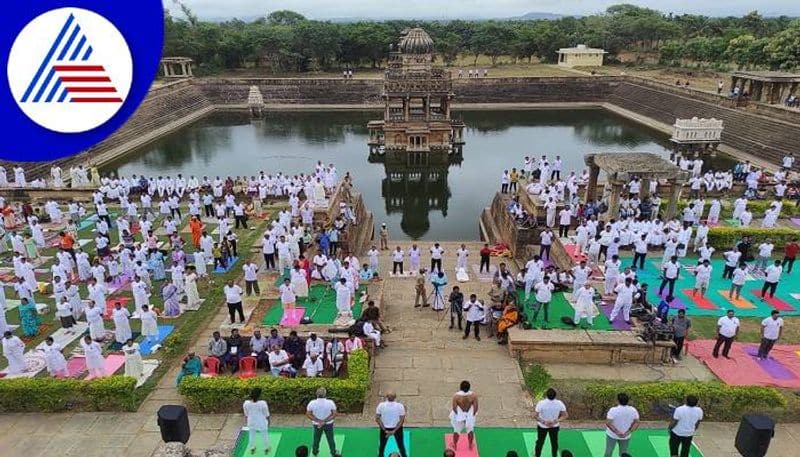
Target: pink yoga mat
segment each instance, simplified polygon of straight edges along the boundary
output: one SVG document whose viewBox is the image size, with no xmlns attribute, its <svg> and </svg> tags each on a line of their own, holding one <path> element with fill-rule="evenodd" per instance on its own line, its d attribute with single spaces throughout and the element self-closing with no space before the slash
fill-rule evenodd
<svg viewBox="0 0 800 457">
<path fill-rule="evenodd" d="M 112 375 L 124 365 L 125 359 L 123 355 L 116 354 L 112 354 L 106 357 L 104 367 L 104 372 L 106 377 Z M 93 379 L 91 374 L 84 379 L 88 380 Z"/>
<path fill-rule="evenodd" d="M 305 311 L 305 307 L 297 307 L 295 308 L 288 308 L 284 310 L 284 313 L 280 323 L 281 326 L 295 326 L 299 325 L 304 315 Z"/>
<path fill-rule="evenodd" d="M 85 360 L 84 356 L 74 356 L 67 361 L 67 368 L 69 373 L 69 377 L 73 378 L 77 378 L 87 371 Z M 124 355 L 112 354 L 105 358 L 104 373 L 105 371 L 106 376 L 111 376 L 124 365 Z M 87 375 L 86 380 L 92 379 L 92 377 Z"/>
<path fill-rule="evenodd" d="M 447 448 L 455 450 L 456 457 L 479 457 L 478 450 L 477 440 L 476 438 L 473 444 L 473 448 L 469 450 L 468 443 L 468 437 L 466 433 L 459 434 L 458 448 L 453 447 L 453 434 L 448 432 L 445 436 L 445 443 Z"/>
<path fill-rule="evenodd" d="M 112 320 L 112 313 L 114 309 L 114 303 L 120 302 L 123 308 L 127 308 L 129 303 L 133 300 L 129 297 L 109 297 L 106 302 L 106 306 L 104 316 L 104 320 Z"/>
</svg>

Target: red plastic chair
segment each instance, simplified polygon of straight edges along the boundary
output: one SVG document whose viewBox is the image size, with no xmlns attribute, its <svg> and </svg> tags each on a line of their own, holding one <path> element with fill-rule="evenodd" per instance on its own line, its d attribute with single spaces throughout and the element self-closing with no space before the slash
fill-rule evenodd
<svg viewBox="0 0 800 457">
<path fill-rule="evenodd" d="M 211 377 L 215 377 L 219 375 L 221 362 L 218 358 L 213 356 L 209 356 L 204 359 L 203 366 L 203 372 L 206 376 Z"/>
<path fill-rule="evenodd" d="M 256 376 L 257 360 L 255 357 L 250 356 L 246 356 L 239 360 L 239 373 L 238 375 L 241 379 L 252 378 Z"/>
</svg>

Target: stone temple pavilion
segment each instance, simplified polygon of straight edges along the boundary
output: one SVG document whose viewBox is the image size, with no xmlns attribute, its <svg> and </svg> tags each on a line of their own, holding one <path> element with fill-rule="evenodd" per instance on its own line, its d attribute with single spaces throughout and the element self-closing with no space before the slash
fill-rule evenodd
<svg viewBox="0 0 800 457">
<path fill-rule="evenodd" d="M 736 71 L 731 73 L 731 88 L 739 86 L 741 93 L 747 92 L 753 101 L 762 102 L 773 104 L 781 103 L 792 94 L 797 95 L 800 87 L 800 74 L 796 74 L 776 71 Z"/>
<path fill-rule="evenodd" d="M 587 201 L 597 199 L 597 186 L 600 170 L 604 172 L 607 180 L 611 187 L 611 191 L 608 201 L 608 214 L 614 215 L 619 213 L 619 202 L 623 187 L 635 177 L 639 177 L 642 182 L 642 198 L 649 196 L 649 183 L 653 180 L 666 181 L 670 190 L 664 219 L 670 219 L 676 215 L 678 202 L 681 196 L 682 185 L 688 180 L 688 174 L 672 163 L 656 154 L 650 153 L 605 153 L 587 154 L 584 159 L 590 173 L 587 189 Z"/>
<path fill-rule="evenodd" d="M 445 69 L 433 67 L 434 42 L 422 28 L 413 28 L 405 31 L 396 46 L 391 46 L 382 95 L 385 104 L 383 120 L 376 120 L 368 122 L 370 155 L 378 155 L 395 153 L 428 154 L 432 153 L 449 154 L 460 154 L 463 144 L 464 122 L 451 118 L 451 105 L 454 98 L 451 73 Z"/>
</svg>

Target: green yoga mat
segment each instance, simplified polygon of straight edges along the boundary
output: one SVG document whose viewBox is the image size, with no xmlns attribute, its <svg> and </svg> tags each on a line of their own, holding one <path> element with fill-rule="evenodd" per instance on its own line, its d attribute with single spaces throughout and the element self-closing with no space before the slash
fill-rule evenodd
<svg viewBox="0 0 800 457">
<path fill-rule="evenodd" d="M 535 427 L 532 423 L 530 428 L 476 428 L 477 454 L 481 457 L 504 457 L 509 450 L 514 450 L 521 456 L 529 456 L 533 454 L 537 434 L 530 430 Z M 378 434 L 375 427 L 358 428 L 336 427 L 334 431 L 334 438 L 339 452 L 346 456 L 376 456 L 378 449 Z M 605 447 L 605 431 L 601 430 L 562 429 L 559 435 L 559 450 L 571 450 L 575 456 L 595 457 L 603 455 Z M 305 445 L 311 448 L 312 431 L 310 427 L 270 428 L 270 442 L 272 449 L 269 454 L 264 454 L 263 447 L 259 442 L 255 456 L 268 456 L 291 457 L 298 446 Z M 445 436 L 452 433 L 452 429 L 440 428 L 409 428 L 405 429 L 410 450 L 409 457 L 424 457 L 441 456 L 445 448 Z M 632 436 L 628 451 L 632 455 L 638 457 L 669 457 L 668 440 L 665 429 L 639 429 Z M 240 432 L 233 454 L 234 457 L 246 457 L 251 455 L 248 451 L 248 431 Z M 328 454 L 328 447 L 323 434 L 320 447 L 320 456 Z M 697 447 L 693 447 L 690 457 L 704 457 Z M 550 445 L 546 440 L 543 455 L 550 455 Z"/>
<path fill-rule="evenodd" d="M 333 323 L 337 315 L 336 300 L 336 292 L 326 285 L 321 284 L 317 284 L 310 287 L 309 292 L 309 297 L 296 300 L 296 306 L 305 308 L 305 317 L 311 318 L 314 323 L 323 324 L 329 324 Z M 263 320 L 264 325 L 278 325 L 283 317 L 283 306 L 281 301 L 279 299 L 271 305 Z M 360 316 L 362 309 L 362 304 L 356 303 L 353 308 L 353 316 Z M 366 286 L 362 285 L 356 293 L 356 297 L 360 296 L 362 291 L 366 290 Z"/>
<path fill-rule="evenodd" d="M 564 293 L 559 292 L 554 294 L 549 307 L 549 319 L 548 328 L 557 329 L 574 329 L 576 328 L 565 324 L 560 320 L 562 316 L 574 317 L 574 309 L 564 296 Z M 525 304 L 525 311 L 531 323 L 538 328 L 542 328 L 544 317 L 543 310 L 539 312 L 536 323 L 533 322 L 534 308 L 536 305 L 534 291 L 531 291 L 530 299 Z M 602 312 L 594 318 L 591 330 L 598 330 L 613 331 L 614 329 L 606 316 Z M 524 289 L 518 287 L 517 294 L 520 299 L 524 301 Z M 584 326 L 586 321 L 584 320 Z"/>
</svg>

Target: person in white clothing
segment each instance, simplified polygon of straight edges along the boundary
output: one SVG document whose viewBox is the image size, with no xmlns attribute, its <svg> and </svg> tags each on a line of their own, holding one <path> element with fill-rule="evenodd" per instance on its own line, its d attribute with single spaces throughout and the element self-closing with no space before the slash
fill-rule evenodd
<svg viewBox="0 0 800 457">
<path fill-rule="evenodd" d="M 772 310 L 770 317 L 763 319 L 761 323 L 761 340 L 757 357 L 762 360 L 766 360 L 775 343 L 780 339 L 783 330 L 784 322 L 778 310 Z"/>
<path fill-rule="evenodd" d="M 285 308 L 295 308 L 296 298 L 295 289 L 291 282 L 289 278 L 285 278 L 283 284 L 279 287 L 279 291 L 281 302 Z"/>
<path fill-rule="evenodd" d="M 386 400 L 378 404 L 376 411 L 376 422 L 380 430 L 379 447 L 379 456 L 384 456 L 386 445 L 390 437 L 394 437 L 401 457 L 407 457 L 407 453 L 404 441 L 404 431 L 403 427 L 406 414 L 406 410 L 403 404 L 396 400 L 396 393 L 393 391 L 388 391 L 385 396 Z"/>
<path fill-rule="evenodd" d="M 617 395 L 618 405 L 609 409 L 606 416 L 606 446 L 604 457 L 611 457 L 617 445 L 619 445 L 619 451 L 620 455 L 626 454 L 632 433 L 638 428 L 640 419 L 638 411 L 634 407 L 629 405 L 629 396 L 625 393 L 620 393 Z"/>
<path fill-rule="evenodd" d="M 45 353 L 45 359 L 48 373 L 53 377 L 66 378 L 69 374 L 67 366 L 67 362 L 62 352 L 63 348 L 59 344 L 55 342 L 53 338 L 49 336 L 45 341 L 44 351 Z"/>
<path fill-rule="evenodd" d="M 25 345 L 19 337 L 13 335 L 11 331 L 5 330 L 2 342 L 3 354 L 8 363 L 7 372 L 10 375 L 18 375 L 22 373 L 26 370 L 26 364 L 24 356 Z"/>
<path fill-rule="evenodd" d="M 585 317 L 589 326 L 593 326 L 593 320 L 596 309 L 594 302 L 595 289 L 586 281 L 581 287 L 575 286 L 574 292 L 575 304 L 574 324 L 578 327 L 581 323 L 581 319 Z"/>
<path fill-rule="evenodd" d="M 715 345 L 712 352 L 713 358 L 718 358 L 719 356 L 720 347 L 722 347 L 722 355 L 726 358 L 730 358 L 728 355 L 733 342 L 738 334 L 740 326 L 739 319 L 735 315 L 734 310 L 730 309 L 726 311 L 726 315 L 720 318 L 717 323 L 717 336 Z"/>
<path fill-rule="evenodd" d="M 316 390 L 316 398 L 308 403 L 306 410 L 306 416 L 312 421 L 313 431 L 312 454 L 315 456 L 319 454 L 319 446 L 321 437 L 324 432 L 329 447 L 330 455 L 337 457 L 341 457 L 336 448 L 336 444 L 334 438 L 334 424 L 337 413 L 337 408 L 335 403 L 331 400 L 327 398 L 327 391 L 323 386 Z"/>
<path fill-rule="evenodd" d="M 270 413 L 267 402 L 260 399 L 262 392 L 261 388 L 255 388 L 251 391 L 250 398 L 243 403 L 243 412 L 246 418 L 246 426 L 248 430 L 248 447 L 250 454 L 255 454 L 257 447 L 257 437 L 260 436 L 265 454 L 269 454 L 270 448 L 268 433 L 268 429 Z"/>
<path fill-rule="evenodd" d="M 258 283 L 258 279 L 257 275 L 259 269 L 256 263 L 251 261 L 242 266 L 243 268 L 246 294 L 248 297 L 255 293 L 255 295 L 260 295 L 260 289 Z"/>
<path fill-rule="evenodd" d="M 691 449 L 692 440 L 703 417 L 703 410 L 697 406 L 698 400 L 696 396 L 689 394 L 686 398 L 685 404 L 675 409 L 672 419 L 668 427 L 669 433 L 669 441 L 670 455 L 674 457 L 688 457 Z"/>
<path fill-rule="evenodd" d="M 710 261 L 706 259 L 694 269 L 695 283 L 693 291 L 693 297 L 696 297 L 697 291 L 700 290 L 700 298 L 704 297 L 710 283 L 710 280 L 713 268 L 710 264 Z"/>
<path fill-rule="evenodd" d="M 627 277 L 622 284 L 618 285 L 614 290 L 617 295 L 615 300 L 615 304 L 609 317 L 609 321 L 613 323 L 617 316 L 622 312 L 623 320 L 630 325 L 630 312 L 634 299 L 638 297 L 639 293 L 636 287 L 632 283 L 632 277 Z"/>
<path fill-rule="evenodd" d="M 469 256 L 469 250 L 467 249 L 465 244 L 462 244 L 456 252 L 457 259 L 456 264 L 456 272 L 460 269 L 466 270 L 467 266 L 467 259 Z"/>
<path fill-rule="evenodd" d="M 466 323 L 465 332 L 463 339 L 469 338 L 470 330 L 474 327 L 474 335 L 476 340 L 480 341 L 480 324 L 485 320 L 485 307 L 484 303 L 478 300 L 476 294 L 471 294 L 469 301 L 465 302 L 462 307 L 463 313 L 466 313 Z"/>
<path fill-rule="evenodd" d="M 103 358 L 101 346 L 88 335 L 86 335 L 81 342 L 81 346 L 83 350 L 86 362 L 86 366 L 89 374 L 92 378 L 101 378 L 106 376 L 105 369 L 105 359 Z"/>
<path fill-rule="evenodd" d="M 783 270 L 782 264 L 781 260 L 775 260 L 774 264 L 766 268 L 764 272 L 765 274 L 764 284 L 761 291 L 761 297 L 762 301 L 766 301 L 766 293 L 769 292 L 770 299 L 774 298 L 774 295 Z"/>
<path fill-rule="evenodd" d="M 449 416 L 453 430 L 453 447 L 457 450 L 460 433 L 467 433 L 468 446 L 471 450 L 474 446 L 474 430 L 479 406 L 478 397 L 471 389 L 470 383 L 465 380 L 460 383 L 459 389 L 453 396 L 451 402 L 451 410 Z"/>
<path fill-rule="evenodd" d="M 318 352 L 309 352 L 301 368 L 305 371 L 306 377 L 316 377 L 321 375 L 324 368 L 323 364 L 323 360 L 320 356 Z"/>
<path fill-rule="evenodd" d="M 535 444 L 534 457 L 540 457 L 546 438 L 549 437 L 552 455 L 555 457 L 558 451 L 558 436 L 560 428 L 560 422 L 568 418 L 568 414 L 564 403 L 556 398 L 557 392 L 552 388 L 548 388 L 545 394 L 545 398 L 541 400 L 536 404 L 534 418 L 537 423 L 537 438 Z"/>
<path fill-rule="evenodd" d="M 336 305 L 339 316 L 343 316 L 352 317 L 352 306 L 353 298 L 351 289 L 347 284 L 346 278 L 340 278 L 339 282 L 337 282 L 334 288 L 336 293 Z"/>
</svg>

